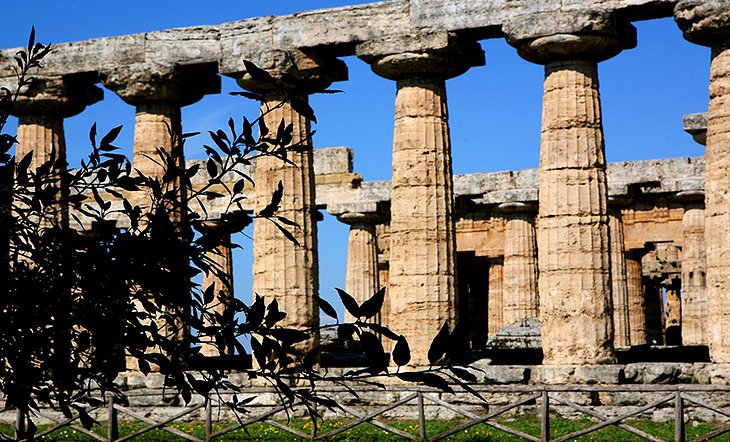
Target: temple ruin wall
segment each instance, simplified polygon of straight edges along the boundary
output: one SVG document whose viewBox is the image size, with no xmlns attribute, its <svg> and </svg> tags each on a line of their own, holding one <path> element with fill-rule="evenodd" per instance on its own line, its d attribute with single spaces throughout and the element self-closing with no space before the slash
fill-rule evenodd
<svg viewBox="0 0 730 442">
<path fill-rule="evenodd" d="M 459 318 L 471 323 L 470 345 L 484 348 L 488 336 L 519 335 L 540 343 L 547 365 L 611 364 L 616 361 L 615 347 L 663 343 L 708 344 L 713 362 L 730 362 L 730 312 L 725 310 L 730 285 L 729 186 L 730 166 L 728 102 L 730 67 L 730 3 L 726 0 L 489 0 L 481 2 L 434 0 L 399 0 L 233 22 L 58 44 L 35 82 L 21 94 L 14 111 L 19 118 L 18 154 L 35 150 L 39 162 L 54 149 L 63 150 L 63 120 L 102 98 L 100 83 L 136 109 L 133 167 L 155 178 L 164 172 L 144 156 L 160 146 L 170 148 L 168 128 L 181 128 L 181 108 L 220 90 L 220 74 L 234 77 L 242 88 L 260 95 L 263 107 L 280 102 L 287 91 L 307 96 L 284 80 L 296 72 L 311 91 L 348 78 L 345 64 L 336 57 L 355 55 L 371 65 L 373 73 L 396 82 L 392 181 L 366 182 L 352 169 L 352 152 L 344 149 L 293 152 L 290 165 L 263 158 L 250 171 L 258 186 L 248 190 L 246 210 L 261 210 L 280 180 L 285 191 L 278 211 L 301 225 L 294 234 L 303 247 L 296 248 L 265 222 L 254 225 L 254 289 L 296 312 L 292 324 L 311 326 L 317 322 L 317 209 L 325 208 L 350 226 L 347 288 L 361 300 L 375 287 L 388 286 L 389 299 L 386 323 L 398 324 L 414 350 L 412 365 L 427 364 L 425 349 L 444 321 L 454 326 Z M 685 158 L 606 164 L 598 76 L 599 63 L 636 46 L 636 30 L 630 22 L 672 16 L 689 41 L 713 48 L 708 116 L 687 116 L 684 127 L 706 148 L 705 158 Z M 525 61 L 545 65 L 545 75 L 539 169 L 453 176 L 445 81 L 486 63 L 478 39 L 505 38 Z M 293 139 L 309 146 L 309 119 L 286 102 L 263 117 L 276 125 L 282 119 L 292 125 Z M 13 87 L 16 48 L 0 51 L 0 86 Z M 273 76 L 285 91 L 271 89 L 246 72 L 242 60 L 249 59 Z M 220 200 L 204 202 L 220 218 Z M 285 269 L 271 267 L 285 257 L 291 264 Z M 206 180 L 204 173 L 194 179 L 198 186 Z M 679 331 L 684 317 L 686 336 Z"/>
</svg>

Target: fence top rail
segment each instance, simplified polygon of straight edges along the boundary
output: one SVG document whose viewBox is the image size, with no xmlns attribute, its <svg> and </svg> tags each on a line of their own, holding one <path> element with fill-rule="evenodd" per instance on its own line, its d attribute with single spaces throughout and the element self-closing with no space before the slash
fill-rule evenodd
<svg viewBox="0 0 730 442">
<path fill-rule="evenodd" d="M 685 392 L 691 393 L 730 392 L 730 385 L 702 384 L 595 384 L 591 385 L 579 384 L 551 385 L 487 385 L 473 384 L 469 386 L 474 390 L 481 393 L 536 393 L 545 391 L 549 393 L 591 393 L 595 392 L 616 393 Z M 374 386 L 360 386 L 349 389 L 343 387 L 322 385 L 316 389 L 320 393 L 347 393 L 353 391 L 357 393 L 395 392 L 414 393 L 445 393 L 444 391 L 434 388 L 412 385 L 387 385 L 382 388 Z M 172 396 L 176 394 L 174 389 L 150 388 L 146 389 L 132 390 L 125 392 L 126 398 L 134 398 L 164 396 Z M 219 390 L 220 395 L 236 394 L 260 394 L 275 393 L 276 389 L 269 387 L 247 387 L 238 392 L 227 390 Z M 470 394 L 468 391 L 458 386 L 452 386 L 455 394 Z M 204 400 L 201 396 L 193 394 L 193 400 L 190 407 L 195 407 L 197 401 Z M 11 408 L 1 409 L 0 413 L 12 410 Z M 211 391 L 211 397 L 215 400 L 216 393 Z"/>
</svg>

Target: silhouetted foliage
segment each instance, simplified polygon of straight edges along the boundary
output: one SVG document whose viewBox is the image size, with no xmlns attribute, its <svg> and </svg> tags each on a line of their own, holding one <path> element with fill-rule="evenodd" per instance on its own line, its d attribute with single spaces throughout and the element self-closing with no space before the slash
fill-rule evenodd
<svg viewBox="0 0 730 442">
<path fill-rule="evenodd" d="M 369 365 L 337 376 L 317 369 L 320 348 L 304 354 L 297 344 L 309 340 L 315 330 L 293 330 L 279 325 L 286 316 L 275 299 L 267 302 L 257 294 L 251 304 L 221 295 L 221 287 L 202 287 L 194 281 L 199 275 L 212 273 L 225 280 L 225 271 L 209 259 L 220 246 L 237 247 L 229 238 L 249 226 L 254 218 L 275 223 L 286 237 L 296 242 L 289 230 L 299 226 L 276 214 L 284 191 L 281 182 L 266 207 L 255 215 L 243 210 L 245 182 L 254 182 L 242 169 L 260 156 L 274 156 L 288 163 L 287 151 L 311 148 L 302 143 L 291 145 L 292 126 L 283 122 L 273 131 L 265 126 L 264 116 L 271 108 L 252 121 L 243 118 L 240 127 L 230 118 L 227 130 L 210 131 L 204 167 L 208 177 L 204 184 L 193 186 L 193 177 L 202 172 L 199 165 L 186 169 L 181 161 L 185 141 L 196 134 L 171 133 L 173 149 L 157 149 L 155 160 L 164 173 L 153 177 L 134 171 L 130 162 L 114 144 L 122 128 L 117 126 L 99 138 L 95 124 L 89 132 L 91 151 L 78 170 L 68 170 L 64 152 L 54 152 L 46 163 L 34 168 L 31 154 L 17 160 L 10 152 L 17 139 L 7 134 L 0 135 L 0 292 L 0 392 L 6 396 L 6 408 L 17 408 L 29 419 L 41 404 L 59 409 L 68 417 L 78 412 L 85 427 L 93 423 L 85 408 L 98 403 L 99 394 L 124 395 L 114 379 L 125 369 L 125 357 L 132 356 L 142 374 L 156 371 L 165 376 L 165 387 L 175 390 L 187 403 L 195 393 L 205 396 L 223 389 L 237 391 L 227 403 L 233 410 L 244 411 L 251 399 L 240 386 L 229 382 L 224 370 L 210 365 L 192 371 L 190 363 L 200 359 L 200 336 L 221 348 L 233 346 L 240 356 L 247 352 L 238 338 L 249 337 L 256 367 L 235 367 L 253 378 L 264 378 L 290 403 L 303 399 L 313 420 L 320 416 L 314 405 L 337 407 L 337 402 L 319 393 L 316 386 L 323 381 L 349 386 L 358 381 L 374 382 L 373 375 L 388 375 L 390 359 L 398 368 L 409 363 L 412 351 L 404 337 L 371 320 L 380 312 L 386 294 L 384 288 L 360 305 L 352 296 L 337 288 L 342 303 L 356 322 L 335 324 L 340 340 L 359 340 Z M 475 380 L 471 373 L 457 367 L 434 367 L 421 372 L 397 373 L 398 378 L 452 392 L 450 383 L 463 384 Z M 29 73 L 52 48 L 36 42 L 32 32 L 27 48 L 17 53 L 18 91 L 30 83 Z M 431 363 L 454 361 L 455 336 L 445 324 L 428 351 Z M 5 89 L 0 98 L 0 130 L 1 134 L 19 92 Z M 216 220 L 207 216 L 206 199 L 226 198 L 227 210 Z M 243 62 L 249 74 L 259 81 L 274 81 L 269 74 L 249 62 Z M 225 316 L 208 310 L 206 306 L 219 301 L 228 307 Z M 322 312 L 336 319 L 336 309 L 318 297 Z M 86 220 L 75 219 L 78 225 L 92 228 L 69 227 L 69 216 L 84 215 Z M 382 340 L 393 340 L 392 356 L 385 352 Z M 242 92 L 234 94 L 263 101 L 260 95 Z M 302 113 L 311 114 L 311 108 L 296 102 Z M 33 437 L 32 420 L 23 437 Z M 214 229 L 211 221 L 221 221 Z"/>
</svg>

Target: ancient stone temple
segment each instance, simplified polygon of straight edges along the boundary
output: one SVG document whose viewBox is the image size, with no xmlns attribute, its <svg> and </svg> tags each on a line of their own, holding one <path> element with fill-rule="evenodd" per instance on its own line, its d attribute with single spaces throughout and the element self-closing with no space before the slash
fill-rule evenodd
<svg viewBox="0 0 730 442">
<path fill-rule="evenodd" d="M 447 1 L 443 0 L 390 0 L 357 6 L 84 41 L 56 45 L 34 85 L 23 93 L 15 112 L 19 119 L 18 152 L 35 151 L 37 161 L 64 153 L 63 120 L 102 98 L 100 85 L 136 109 L 134 165 L 152 175 L 161 173 L 148 159 L 156 147 L 169 147 L 168 128 L 180 127 L 181 108 L 220 91 L 220 75 L 234 78 L 243 89 L 262 95 L 265 106 L 274 107 L 290 90 L 267 86 L 248 73 L 241 60 L 251 60 L 276 80 L 299 74 L 311 92 L 348 78 L 342 57 L 355 55 L 369 64 L 374 74 L 392 81 L 395 92 L 392 181 L 367 182 L 352 169 L 352 149 L 311 146 L 309 116 L 288 104 L 267 115 L 269 125 L 292 124 L 292 144 L 303 145 L 286 162 L 264 157 L 249 171 L 257 182 L 242 210 L 261 211 L 280 181 L 284 189 L 279 214 L 297 222 L 297 247 L 270 224 L 254 225 L 254 290 L 287 311 L 286 326 L 309 328 L 319 324 L 317 210 L 325 210 L 349 226 L 346 289 L 360 302 L 384 286 L 387 300 L 378 320 L 409 338 L 413 365 L 428 365 L 427 348 L 442 325 L 465 324 L 470 348 L 477 353 L 501 347 L 541 349 L 545 365 L 594 365 L 615 363 L 619 351 L 638 346 L 708 346 L 712 362 L 730 364 L 730 0 Z M 707 148 L 704 156 L 606 164 L 599 64 L 638 45 L 632 21 L 673 17 L 688 41 L 712 48 L 708 112 L 685 117 L 685 130 Z M 447 97 L 449 80 L 485 63 L 479 39 L 504 38 L 525 61 L 544 66 L 540 169 L 453 175 Z M 0 86 L 13 86 L 15 48 L 0 52 Z M 204 214 L 214 227 L 226 208 L 212 197 Z M 236 265 L 227 249 L 212 258 L 231 274 Z M 231 279 L 222 278 L 226 296 L 232 296 Z M 203 167 L 193 181 L 199 184 L 208 179 Z M 196 163 L 179 155 L 180 168 Z M 299 89 L 297 99 L 305 103 L 309 97 Z M 57 219 L 70 222 L 64 212 Z"/>
</svg>

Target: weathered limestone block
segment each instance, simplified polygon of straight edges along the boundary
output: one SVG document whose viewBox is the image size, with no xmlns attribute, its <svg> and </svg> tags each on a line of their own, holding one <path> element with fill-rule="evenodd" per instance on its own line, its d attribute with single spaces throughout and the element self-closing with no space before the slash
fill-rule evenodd
<svg viewBox="0 0 730 442">
<path fill-rule="evenodd" d="M 504 214 L 505 220 L 505 230 L 503 302 L 503 323 L 507 326 L 523 322 L 530 318 L 539 318 L 538 280 L 537 249 L 533 207 L 523 203 L 503 203 L 499 207 Z"/>
<path fill-rule="evenodd" d="M 221 238 L 221 244 L 205 255 L 206 262 L 210 265 L 210 270 L 204 274 L 202 288 L 204 293 L 213 286 L 213 299 L 209 302 L 203 304 L 203 322 L 204 326 L 225 327 L 220 331 L 224 342 L 217 342 L 212 336 L 203 334 L 200 338 L 201 344 L 201 355 L 210 356 L 233 355 L 233 344 L 234 334 L 232 329 L 233 317 L 231 309 L 227 301 L 233 299 L 233 265 L 230 234 L 220 231 L 216 234 Z M 220 226 L 210 222 L 207 227 L 220 230 Z"/>
<path fill-rule="evenodd" d="M 530 369 L 525 366 L 515 366 L 491 365 L 491 360 L 487 359 L 480 359 L 468 365 L 475 369 L 469 371 L 477 377 L 479 383 L 513 384 L 524 384 L 529 379 Z"/>
<path fill-rule="evenodd" d="M 598 81 L 597 63 L 635 45 L 635 30 L 630 25 L 617 22 L 614 16 L 593 14 L 588 17 L 565 14 L 543 17 L 537 22 L 529 17 L 511 21 L 503 28 L 510 42 L 525 59 L 545 65 L 545 74 L 540 162 L 540 188 L 538 244 L 541 328 L 545 364 L 564 364 L 589 365 L 614 362 L 613 335 L 606 172 Z"/>
<path fill-rule="evenodd" d="M 90 75 L 70 75 L 62 77 L 40 77 L 22 89 L 12 109 L 12 114 L 18 117 L 18 126 L 16 154 L 18 161 L 32 152 L 32 159 L 28 169 L 33 170 L 53 159 L 59 160 L 50 171 L 51 176 L 59 178 L 65 168 L 66 148 L 63 124 L 64 119 L 82 112 L 86 107 L 100 100 L 103 96 L 102 90 L 93 84 L 96 80 Z M 64 205 L 53 205 L 45 209 L 43 222 L 52 225 L 67 225 L 69 221 L 68 207 Z M 59 189 L 58 197 L 61 198 L 63 194 L 59 183 L 52 180 Z"/>
<path fill-rule="evenodd" d="M 487 344 L 487 349 L 533 349 L 538 350 L 542 348 L 542 341 L 540 327 L 540 320 L 536 317 L 532 317 L 517 321 L 517 322 L 501 327 L 494 335 L 489 337 Z"/>
<path fill-rule="evenodd" d="M 574 375 L 575 382 L 581 384 L 619 384 L 623 378 L 623 367 L 619 365 L 614 365 L 604 366 L 579 366 L 575 368 Z"/>
<path fill-rule="evenodd" d="M 609 216 L 610 251 L 611 265 L 611 283 L 613 307 L 614 335 L 614 346 L 626 347 L 631 345 L 630 334 L 628 300 L 628 292 L 624 246 L 623 224 L 620 209 L 609 209 Z"/>
<path fill-rule="evenodd" d="M 378 267 L 376 224 L 383 221 L 383 216 L 377 213 L 346 212 L 337 217 L 340 221 L 350 225 L 350 230 L 348 240 L 348 249 L 346 275 L 346 290 L 360 305 L 369 298 L 381 288 Z M 351 321 L 355 319 L 349 313 L 345 311 L 345 321 Z M 380 322 L 380 314 L 375 319 Z"/>
<path fill-rule="evenodd" d="M 705 218 L 704 201 L 704 192 L 690 191 L 678 194 L 677 198 L 685 202 L 685 211 L 683 219 L 683 245 L 681 254 L 682 268 L 681 295 L 682 307 L 682 345 L 707 345 L 708 307 L 706 293 Z"/>
<path fill-rule="evenodd" d="M 730 236 L 728 232 L 730 228 L 730 2 L 723 0 L 682 0 L 675 6 L 675 18 L 686 39 L 712 48 L 710 71 L 710 99 L 707 118 L 705 202 L 705 228 L 707 277 L 708 321 L 710 325 L 708 337 L 711 359 L 718 363 L 730 363 Z"/>
<path fill-rule="evenodd" d="M 453 184 L 445 80 L 463 73 L 471 66 L 483 64 L 483 53 L 477 43 L 461 41 L 443 32 L 409 37 L 371 41 L 357 48 L 358 55 L 371 64 L 374 73 L 397 81 L 393 151 L 393 171 L 391 201 L 389 296 L 391 301 L 390 322 L 397 332 L 406 336 L 412 349 L 411 364 L 428 366 L 427 351 L 433 338 L 445 322 L 452 325 L 456 322 L 454 222 L 452 217 L 453 203 Z"/>
<path fill-rule="evenodd" d="M 627 306 L 629 318 L 629 323 L 630 341 L 631 345 L 641 345 L 647 343 L 645 293 L 643 281 L 642 262 L 643 250 L 626 251 L 625 257 L 627 292 Z"/>
<path fill-rule="evenodd" d="M 570 384 L 575 383 L 574 373 L 576 367 L 571 365 L 544 365 L 540 366 L 536 366 L 531 370 L 529 384 Z"/>
<path fill-rule="evenodd" d="M 494 259 L 489 262 L 488 273 L 488 334 L 490 337 L 495 335 L 500 329 L 504 327 L 503 309 L 504 268 L 502 259 Z"/>
<path fill-rule="evenodd" d="M 695 375 L 696 368 L 694 364 L 682 363 L 672 363 L 668 362 L 656 363 L 637 363 L 627 364 L 624 369 L 625 376 L 627 383 L 662 384 L 669 384 L 686 382 L 690 382 Z"/>
<path fill-rule="evenodd" d="M 288 315 L 279 325 L 306 330 L 317 330 L 319 323 L 319 310 L 315 297 L 318 293 L 317 232 L 316 223 L 315 185 L 310 124 L 309 119 L 294 108 L 288 99 L 290 94 L 296 94 L 296 99 L 306 101 L 308 97 L 305 91 L 292 89 L 292 85 L 286 83 L 286 74 L 293 75 L 299 72 L 306 80 L 305 85 L 312 90 L 325 87 L 332 82 L 347 78 L 342 62 L 338 60 L 313 56 L 296 51 L 272 65 L 260 64 L 279 83 L 274 85 L 260 82 L 244 72 L 237 81 L 244 88 L 263 95 L 262 111 L 265 125 L 274 132 L 283 119 L 285 125 L 292 125 L 292 139 L 287 147 L 295 146 L 299 148 L 287 152 L 288 163 L 269 155 L 257 158 L 255 177 L 255 213 L 258 213 L 268 205 L 279 184 L 283 185 L 283 194 L 276 215 L 297 223 L 299 228 L 290 230 L 298 245 L 287 239 L 271 221 L 259 218 L 254 224 L 253 293 L 263 296 L 267 302 L 277 301 L 280 309 Z M 312 339 L 302 344 L 299 348 L 305 352 L 318 346 L 319 335 L 314 331 Z"/>
</svg>

